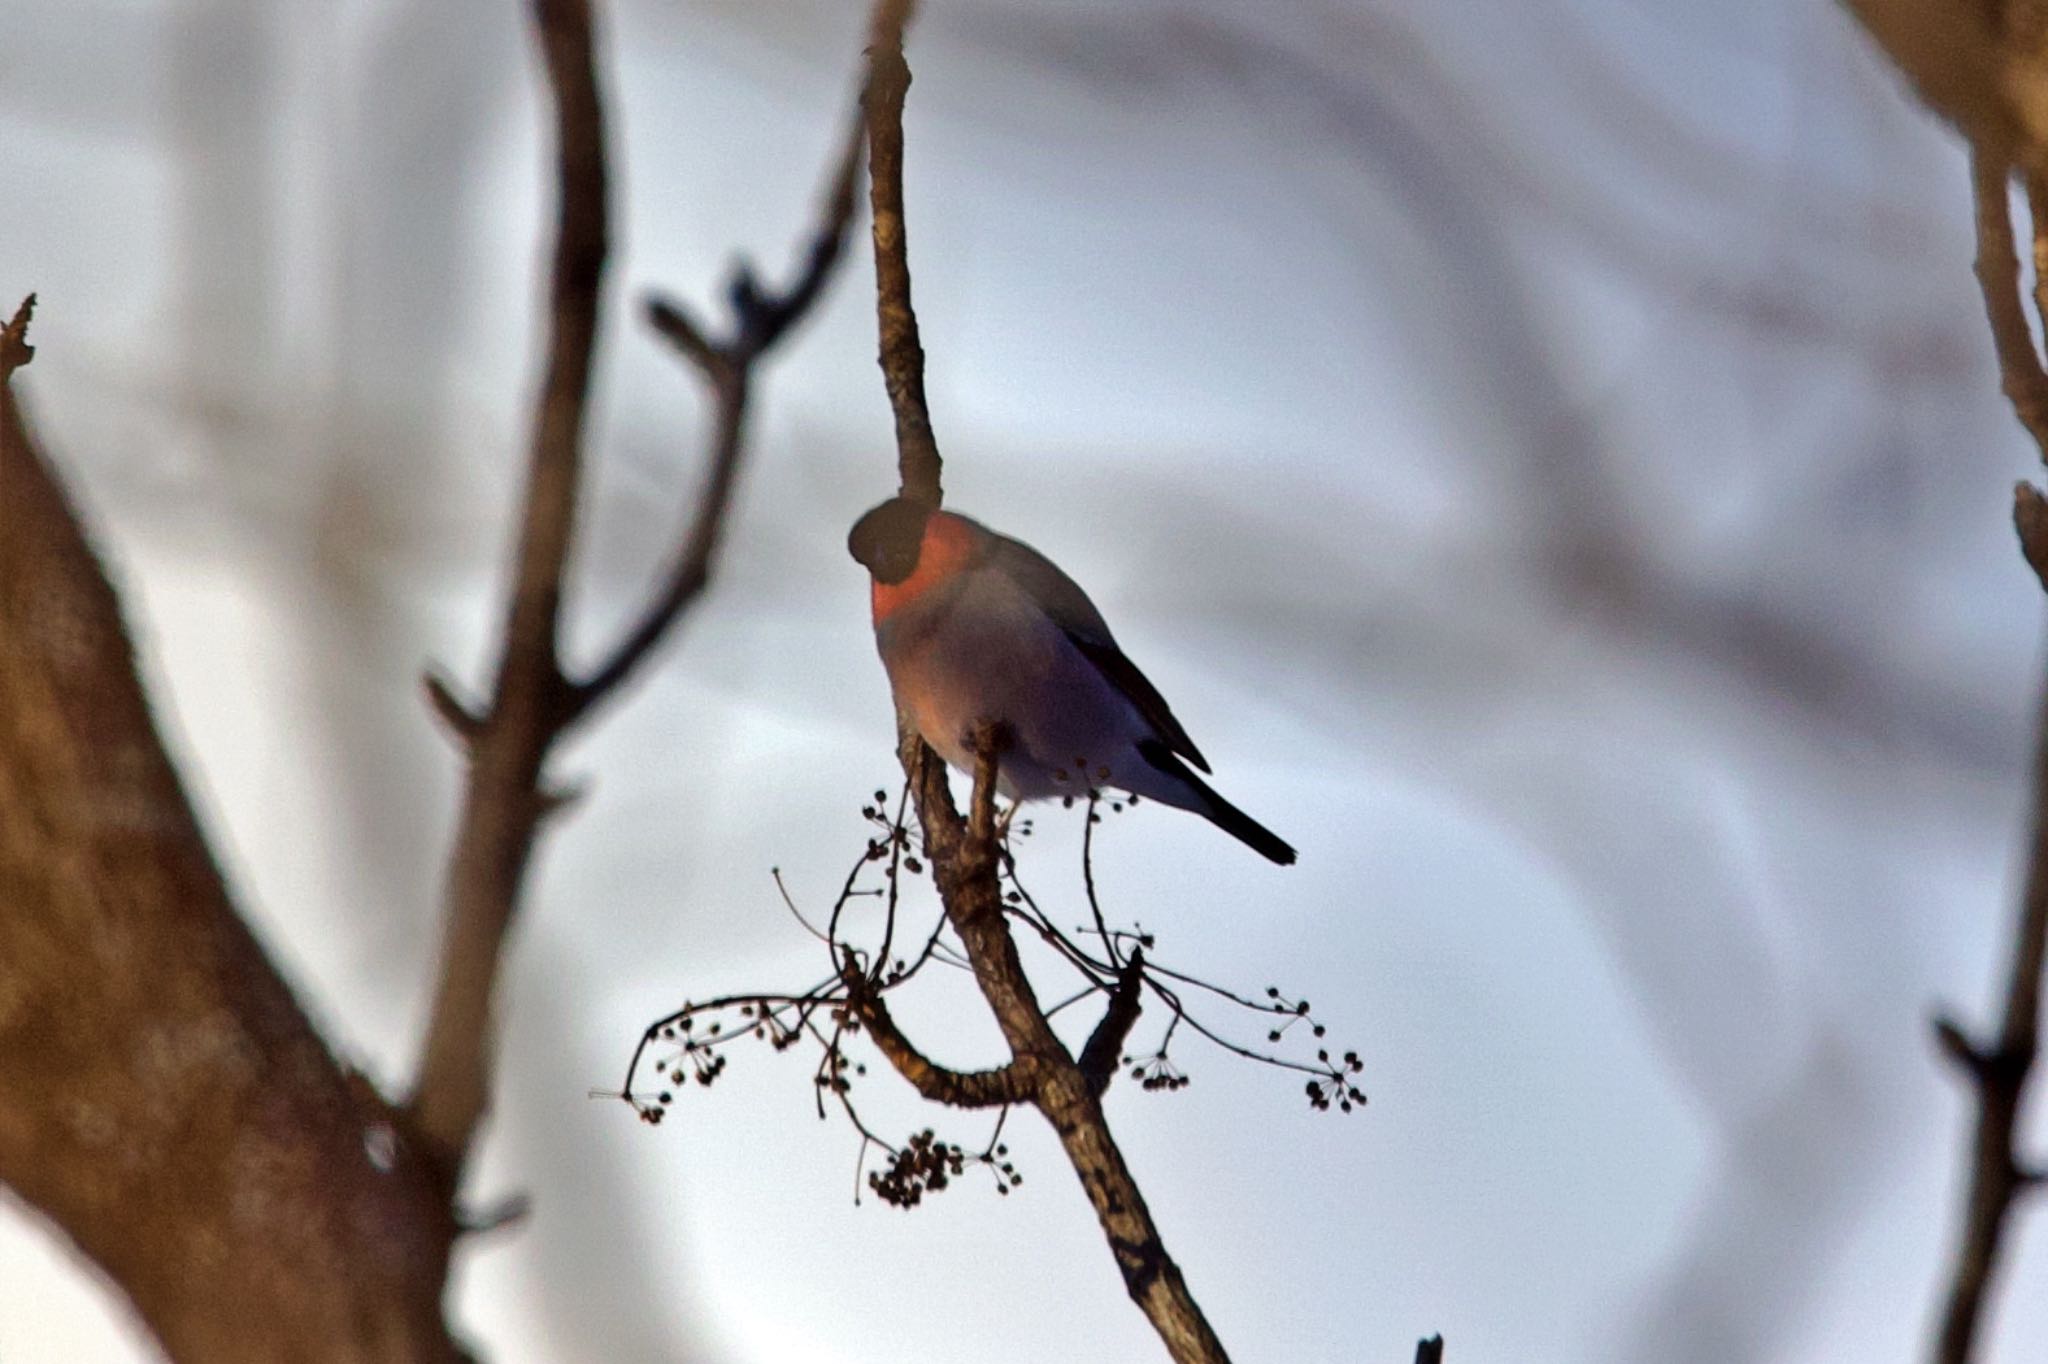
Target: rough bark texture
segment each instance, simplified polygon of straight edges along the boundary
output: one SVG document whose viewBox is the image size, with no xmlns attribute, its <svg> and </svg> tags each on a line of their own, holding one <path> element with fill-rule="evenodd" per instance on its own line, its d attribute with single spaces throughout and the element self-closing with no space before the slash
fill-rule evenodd
<svg viewBox="0 0 2048 1364">
<path fill-rule="evenodd" d="M 1227 1354 L 1165 1246 L 1140 1189 L 1111 1132 L 1100 1099 L 1100 1077 L 1084 1069 L 1053 1030 L 1023 968 L 1003 909 L 993 825 L 997 743 L 994 733 L 984 735 L 969 817 L 962 819 L 953 804 L 942 762 L 920 742 L 917 803 L 936 880 L 950 921 L 965 950 L 977 982 L 1016 1060 L 1034 1079 L 1026 1099 L 1050 1122 L 1095 1212 L 1127 1290 L 1178 1364 L 1227 1364 Z M 1137 1011 L 1128 999 L 1105 1017 L 1105 1030 L 1128 1029 Z"/>
<path fill-rule="evenodd" d="M 896 426 L 902 494 L 936 506 L 942 501 L 941 463 L 924 391 L 924 355 L 912 302 L 903 193 L 903 111 L 911 76 L 903 51 L 904 33 L 914 11 L 914 0 L 880 0 L 874 12 L 870 35 L 869 76 L 864 98 L 869 150 L 871 207 L 879 325 L 879 359 Z"/>
<path fill-rule="evenodd" d="M 459 1358 L 443 1327 L 439 1300 L 451 1232 L 382 1102 L 335 1062 L 237 913 L 150 717 L 115 595 L 23 421 L 10 381 L 0 376 L 0 1178 L 53 1222 L 126 1293 L 146 1325 L 174 1358 L 223 1362 L 292 1359 L 422 1361 Z M 0 372 L 26 361 L 19 326 L 0 341 Z"/>
</svg>

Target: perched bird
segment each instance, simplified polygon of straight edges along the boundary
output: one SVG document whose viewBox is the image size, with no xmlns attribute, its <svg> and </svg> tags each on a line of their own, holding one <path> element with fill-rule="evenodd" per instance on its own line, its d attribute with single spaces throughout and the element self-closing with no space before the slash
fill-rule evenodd
<svg viewBox="0 0 2048 1364">
<path fill-rule="evenodd" d="M 1121 651 L 1099 612 L 1079 586 L 1037 550 L 964 517 L 902 496 L 877 505 L 857 522 L 847 539 L 850 553 L 872 576 L 872 611 L 878 646 L 898 706 L 937 753 L 958 770 L 973 771 L 970 734 L 991 721 L 1005 728 L 1007 745 L 999 757 L 998 790 L 1016 800 L 1080 794 L 1103 784 L 1200 814 L 1277 864 L 1294 863 L 1295 849 L 1216 793 L 1189 765 L 1205 774 L 1211 769 L 1156 689 Z"/>
</svg>

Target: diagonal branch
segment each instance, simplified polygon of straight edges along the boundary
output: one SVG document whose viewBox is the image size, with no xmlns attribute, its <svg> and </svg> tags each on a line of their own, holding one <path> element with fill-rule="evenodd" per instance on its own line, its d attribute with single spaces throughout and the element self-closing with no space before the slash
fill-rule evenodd
<svg viewBox="0 0 2048 1364">
<path fill-rule="evenodd" d="M 572 723 L 578 721 L 628 679 L 706 586 L 727 517 L 745 445 L 745 423 L 753 369 L 812 307 L 843 256 L 854 211 L 864 136 L 863 121 L 856 117 L 839 154 L 835 174 L 800 273 L 784 292 L 764 294 L 744 263 L 737 270 L 729 289 L 734 316 L 728 336 L 710 340 L 682 306 L 658 295 L 647 300 L 648 321 L 697 370 L 711 390 L 714 403 L 712 454 L 703 492 L 671 566 L 630 629 L 586 680 L 574 686 Z"/>
<path fill-rule="evenodd" d="M 781 293 L 765 292 L 743 264 L 728 289 L 734 316 L 728 335 L 710 340 L 678 305 L 654 298 L 649 305 L 652 324 L 694 364 L 711 388 L 715 404 L 711 455 L 703 493 L 671 564 L 628 630 L 584 681 L 569 680 L 561 662 L 561 598 L 573 535 L 608 235 L 605 121 L 595 67 L 590 0 L 534 0 L 533 13 L 555 104 L 557 219 L 550 275 L 546 371 L 537 402 L 512 590 L 489 705 L 478 713 L 437 676 L 426 678 L 428 701 L 466 749 L 470 768 L 448 876 L 446 925 L 440 973 L 421 1067 L 410 1109 L 411 1125 L 453 1187 L 488 1102 L 492 1000 L 504 942 L 518 911 L 533 846 L 546 817 L 568 798 L 547 788 L 544 766 L 555 743 L 630 679 L 708 584 L 745 450 L 745 425 L 753 368 L 813 306 L 841 259 L 854 210 L 863 135 L 858 119 L 847 135 L 820 219 L 795 279 Z"/>
</svg>

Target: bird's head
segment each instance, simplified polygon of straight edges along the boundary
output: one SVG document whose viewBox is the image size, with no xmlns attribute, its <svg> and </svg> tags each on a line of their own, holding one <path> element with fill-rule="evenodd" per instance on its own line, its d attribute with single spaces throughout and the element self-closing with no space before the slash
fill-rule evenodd
<svg viewBox="0 0 2048 1364">
<path fill-rule="evenodd" d="M 849 533 L 848 550 L 852 557 L 869 570 L 877 584 L 892 585 L 903 583 L 917 570 L 927 522 L 936 509 L 924 502 L 899 496 L 879 504 L 860 518 Z"/>
</svg>

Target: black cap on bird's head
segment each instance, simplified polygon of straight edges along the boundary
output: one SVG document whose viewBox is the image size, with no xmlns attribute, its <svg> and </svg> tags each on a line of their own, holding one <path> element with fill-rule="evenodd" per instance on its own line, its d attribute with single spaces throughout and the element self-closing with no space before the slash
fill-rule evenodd
<svg viewBox="0 0 2048 1364">
<path fill-rule="evenodd" d="M 926 522 L 936 509 L 925 501 L 899 496 L 877 505 L 857 521 L 850 532 L 847 543 L 850 555 L 869 570 L 876 581 L 888 585 L 904 582 L 917 569 Z"/>
</svg>

